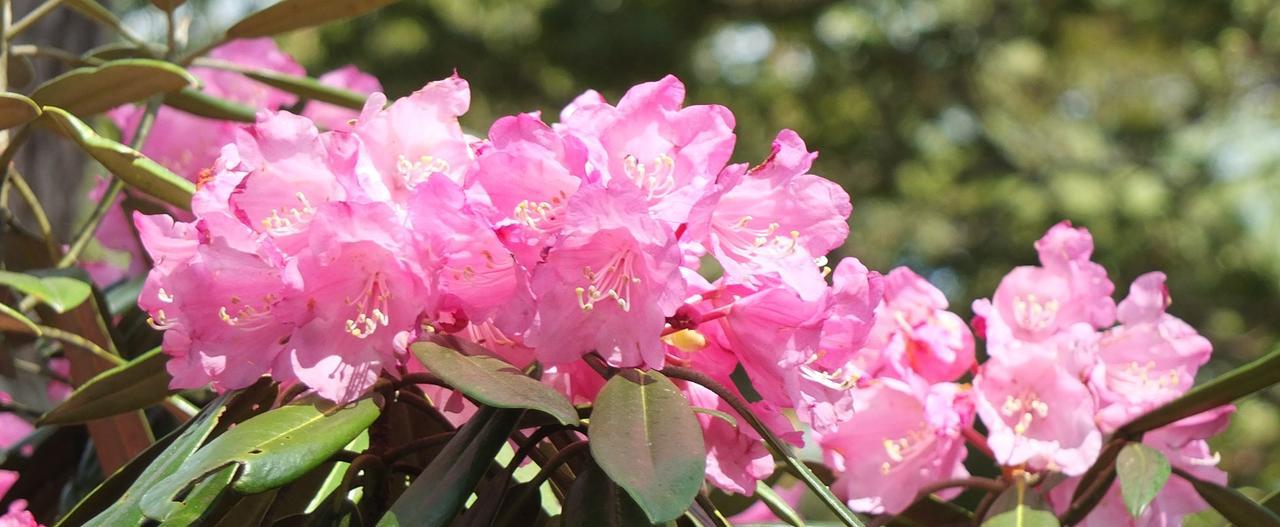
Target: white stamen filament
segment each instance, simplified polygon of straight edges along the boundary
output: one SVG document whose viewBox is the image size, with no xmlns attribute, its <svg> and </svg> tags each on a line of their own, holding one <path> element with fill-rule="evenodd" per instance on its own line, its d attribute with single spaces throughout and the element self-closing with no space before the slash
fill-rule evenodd
<svg viewBox="0 0 1280 527">
<path fill-rule="evenodd" d="M 648 165 L 639 161 L 635 156 L 627 155 L 623 161 L 623 167 L 627 177 L 642 191 L 646 193 L 647 198 L 651 201 L 663 198 L 676 189 L 676 183 L 674 175 L 674 160 L 670 155 L 662 154 L 655 158 Z"/>
<path fill-rule="evenodd" d="M 345 331 L 353 336 L 363 339 L 375 333 L 379 326 L 385 327 L 389 324 L 388 305 L 391 294 L 381 272 L 375 272 L 369 279 L 360 295 L 354 299 L 349 298 L 345 299 L 346 304 L 356 307 L 357 316 L 353 319 L 346 319 L 344 327 Z"/>
<path fill-rule="evenodd" d="M 614 300 L 624 312 L 629 312 L 631 305 L 631 286 L 642 281 L 636 276 L 633 267 L 634 255 L 627 249 L 614 255 L 601 272 L 595 272 L 589 267 L 583 267 L 583 274 L 589 284 L 585 287 L 576 287 L 575 292 L 581 309 L 585 312 L 593 311 L 595 303 L 606 298 Z"/>
</svg>

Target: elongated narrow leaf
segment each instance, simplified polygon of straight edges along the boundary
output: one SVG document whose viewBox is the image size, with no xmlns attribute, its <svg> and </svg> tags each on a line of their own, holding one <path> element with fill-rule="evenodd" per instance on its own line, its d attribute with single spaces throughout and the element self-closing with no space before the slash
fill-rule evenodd
<svg viewBox="0 0 1280 527">
<path fill-rule="evenodd" d="M 652 525 L 645 513 L 630 495 L 609 478 L 607 474 L 593 461 L 589 461 L 583 471 L 578 475 L 565 498 L 562 516 L 562 525 L 574 525 L 608 527 L 648 527 Z"/>
<path fill-rule="evenodd" d="M 7 92 L 0 92 L 0 130 L 13 128 L 34 120 L 41 114 L 40 107 L 28 97 L 19 94 Z"/>
<path fill-rule="evenodd" d="M 1181 396 L 1135 419 L 1117 430 L 1115 435 L 1125 437 L 1136 437 L 1144 432 L 1165 426 L 1181 419 L 1223 406 L 1237 399 L 1262 390 L 1280 382 L 1280 348 L 1265 356 L 1194 388 Z"/>
<path fill-rule="evenodd" d="M 236 476 L 238 465 L 228 465 L 199 481 L 182 499 L 175 503 L 173 511 L 165 518 L 159 527 L 185 527 L 195 524 L 210 509 L 214 507 L 215 503 L 230 493 L 227 489 Z"/>
<path fill-rule="evenodd" d="M 167 356 L 157 347 L 124 364 L 103 372 L 78 388 L 63 402 L 40 419 L 40 425 L 78 423 L 145 408 L 160 402 L 173 392 L 169 389 L 170 377 L 165 368 Z"/>
<path fill-rule="evenodd" d="M 180 67 L 163 61 L 148 59 L 124 59 L 106 62 L 100 66 L 77 68 L 52 79 L 37 87 L 30 97 L 42 106 L 55 106 L 76 115 L 87 116 L 99 113 L 124 104 L 140 101 L 154 95 L 177 91 L 197 84 L 196 78 Z"/>
<path fill-rule="evenodd" d="M 1189 474 L 1179 471 L 1178 475 L 1192 484 L 1198 494 L 1225 518 L 1238 527 L 1280 527 L 1280 515 L 1252 500 L 1234 489 L 1196 478 Z"/>
<path fill-rule="evenodd" d="M 325 102 L 340 106 L 358 110 L 362 109 L 368 96 L 361 93 L 324 84 L 315 79 L 308 77 L 289 75 L 269 70 L 246 68 L 238 71 L 242 74 L 261 83 L 317 101 Z"/>
<path fill-rule="evenodd" d="M 563 425 L 573 425 L 579 422 L 577 412 L 565 397 L 550 387 L 522 374 L 520 370 L 496 358 L 482 355 L 467 355 L 438 343 L 425 341 L 412 344 L 410 348 L 416 358 L 429 370 L 455 389 L 483 404 L 499 408 L 524 408 L 537 410 L 547 413 Z M 462 347 L 461 341 L 453 341 L 453 345 Z"/>
<path fill-rule="evenodd" d="M 127 490 L 106 509 L 85 523 L 85 527 L 110 527 L 124 525 L 140 525 L 145 519 L 139 502 L 143 495 L 161 481 L 176 472 L 207 438 L 223 414 L 229 394 L 221 396 L 207 406 L 181 429 L 175 432 L 170 444 L 156 455 Z M 86 512 L 81 510 L 81 503 L 57 525 L 76 525 Z M 118 484 L 112 478 L 102 484 L 86 501 L 90 501 L 98 492 L 108 492 L 104 487 Z"/>
<path fill-rule="evenodd" d="M 1170 462 L 1161 452 L 1140 443 L 1129 443 L 1121 451 L 1116 461 L 1116 469 L 1124 503 L 1128 511 L 1134 518 L 1138 518 L 1165 485 L 1171 472 Z"/>
<path fill-rule="evenodd" d="M 610 379 L 597 397 L 589 429 L 591 455 L 609 477 L 629 493 L 655 524 L 679 518 L 694 501 L 705 475 L 705 448 L 700 426 L 687 401 L 673 383 L 660 373 L 627 370 Z"/>
<path fill-rule="evenodd" d="M 175 497 L 191 483 L 228 465 L 240 465 L 239 474 L 230 485 L 233 489 L 245 494 L 262 492 L 288 484 L 324 462 L 335 452 L 341 449 L 375 420 L 379 413 L 377 404 L 367 399 L 345 408 L 329 413 L 311 404 L 288 405 L 253 417 L 218 437 L 192 455 L 180 469 L 154 485 L 142 498 L 143 511 L 150 519 L 163 520 L 176 510 Z"/>
<path fill-rule="evenodd" d="M 283 0 L 273 5 L 251 15 L 233 25 L 226 33 L 230 38 L 247 38 L 269 36 L 294 30 L 352 18 L 393 3 L 397 0 Z"/>
<path fill-rule="evenodd" d="M 27 317 L 21 313 L 7 305 L 0 304 L 0 331 L 23 333 L 35 336 L 39 336 L 41 332 L 38 326 Z"/>
<path fill-rule="evenodd" d="M 997 498 L 990 508 L 986 520 L 982 523 L 982 527 L 1059 527 L 1060 523 L 1045 499 L 1040 493 L 1027 487 L 1025 480 L 1019 480 Z"/>
<path fill-rule="evenodd" d="M 164 104 L 193 115 L 204 117 L 233 121 L 251 123 L 256 122 L 256 114 L 253 108 L 234 102 L 214 97 L 195 89 L 188 88 L 167 94 L 164 99 Z"/>
<path fill-rule="evenodd" d="M 393 505 L 391 509 L 378 523 L 378 527 L 442 527 L 448 525 L 462 508 L 514 427 L 522 411 L 518 410 L 483 407 L 456 434 Z"/>
<path fill-rule="evenodd" d="M 67 6 L 74 10 L 91 19 L 110 28 L 115 28 L 122 27 L 123 23 L 109 10 L 103 6 L 96 0 L 64 0 Z"/>
<path fill-rule="evenodd" d="M 794 527 L 804 527 L 805 523 L 798 513 L 792 507 L 792 506 L 769 485 L 763 481 L 757 481 L 756 494 L 759 499 L 766 504 L 773 514 L 788 524 Z"/>
<path fill-rule="evenodd" d="M 45 106 L 43 119 L 48 120 L 56 131 L 78 143 L 84 150 L 112 173 L 134 188 L 183 209 L 189 209 L 191 199 L 195 189 L 194 184 L 172 172 L 138 152 L 120 143 L 101 137 L 82 121 L 62 109 Z"/>
<path fill-rule="evenodd" d="M 44 277 L 27 274 L 4 271 L 0 271 L 0 285 L 9 286 L 23 293 L 31 296 L 52 308 L 59 313 L 63 313 L 83 303 L 90 295 L 92 291 L 88 284 L 74 278 L 62 276 L 48 276 Z"/>
</svg>

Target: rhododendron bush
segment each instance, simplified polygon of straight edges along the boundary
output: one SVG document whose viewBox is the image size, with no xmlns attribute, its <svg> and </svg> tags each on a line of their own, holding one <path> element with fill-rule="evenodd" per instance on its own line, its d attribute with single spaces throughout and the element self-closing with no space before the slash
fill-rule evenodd
<svg viewBox="0 0 1280 527">
<path fill-rule="evenodd" d="M 481 131 L 461 127 L 473 87 L 458 73 L 394 100 L 382 94 L 377 80 L 349 66 L 313 79 L 267 36 L 369 10 L 386 1 L 285 0 L 228 28 L 223 38 L 189 51 L 174 40 L 154 45 L 125 33 L 126 45 L 64 58 L 76 68 L 30 89 L 3 85 L 3 190 L 36 211 L 35 229 L 6 214 L 5 259 L 4 350 L 0 354 L 0 492 L 5 513 L 0 525 L 723 525 L 734 524 L 1166 526 L 1211 507 L 1238 525 L 1278 525 L 1275 513 L 1231 489 L 1208 440 L 1227 426 L 1233 401 L 1280 381 L 1279 354 L 1195 386 L 1214 345 L 1176 315 L 1163 273 L 1154 270 L 1118 287 L 1094 258 L 1087 227 L 1062 221 L 1047 230 L 967 320 L 956 314 L 941 290 L 907 267 L 874 271 L 855 258 L 827 259 L 848 238 L 852 199 L 838 184 L 811 172 L 816 150 L 792 130 L 778 131 L 767 158 L 748 162 L 735 157 L 735 117 L 728 107 L 686 101 L 684 85 L 673 75 L 636 85 L 615 100 L 588 90 L 555 115 L 532 112 L 502 117 Z M 55 239 L 24 179 L 9 163 L 33 134 L 53 134 L 79 145 L 101 168 L 88 219 L 72 239 Z M 113 20 L 92 1 L 65 4 Z M 50 50 L 0 47 L 11 58 Z"/>
</svg>

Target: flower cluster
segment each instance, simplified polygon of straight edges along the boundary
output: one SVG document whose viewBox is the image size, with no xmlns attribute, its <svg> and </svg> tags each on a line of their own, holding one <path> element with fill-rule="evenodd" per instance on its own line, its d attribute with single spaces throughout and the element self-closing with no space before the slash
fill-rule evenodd
<svg viewBox="0 0 1280 527">
<path fill-rule="evenodd" d="M 592 401 L 604 381 L 582 358 L 592 354 L 612 367 L 690 367 L 741 393 L 775 433 L 798 445 L 803 441 L 788 414 L 810 430 L 838 479 L 834 487 L 856 511 L 899 513 L 930 483 L 965 475 L 966 439 L 983 443 L 973 426 L 981 420 L 992 455 L 1001 466 L 1079 476 L 1096 459 L 1104 434 L 1186 390 L 1211 351 L 1208 342 L 1166 311 L 1169 301 L 1159 272 L 1140 277 L 1117 309 L 1105 269 L 1090 260 L 1093 242 L 1087 231 L 1060 223 L 1036 244 L 1042 266 L 1015 268 L 990 299 L 974 303 L 974 325 L 990 359 L 977 365 L 975 332 L 951 310 L 942 292 L 906 267 L 879 274 L 853 258 L 825 260 L 847 238 L 850 198 L 837 184 L 808 172 L 816 156 L 792 130 L 778 133 L 769 156 L 757 165 L 732 164 L 735 119 L 727 108 L 684 104 L 685 87 L 674 77 L 634 86 L 614 105 L 594 91 L 580 95 L 549 125 L 536 112 L 499 118 L 482 138 L 466 135 L 457 120 L 469 106 L 469 85 L 455 75 L 393 102 L 375 92 L 357 118 L 323 132 L 307 117 L 265 110 L 255 125 L 235 130 L 198 184 L 191 221 L 135 214 L 135 225 L 154 263 L 139 301 L 163 336 L 174 388 L 240 389 L 266 374 L 284 383 L 300 383 L 333 401 L 349 401 L 365 393 L 380 376 L 405 373 L 407 344 L 436 333 L 454 335 L 520 367 L 538 360 L 546 381 L 576 402 Z M 707 478 L 723 490 L 748 494 L 773 471 L 773 461 L 756 431 L 700 413 L 707 449 Z M 1147 434 L 1147 441 L 1190 470 L 1215 472 L 1203 439 L 1221 427 L 1228 410 Z M 1191 508 L 1173 483 L 1147 514 L 1173 518 Z M 682 387 L 693 406 L 728 410 L 715 394 L 691 383 Z"/>
</svg>

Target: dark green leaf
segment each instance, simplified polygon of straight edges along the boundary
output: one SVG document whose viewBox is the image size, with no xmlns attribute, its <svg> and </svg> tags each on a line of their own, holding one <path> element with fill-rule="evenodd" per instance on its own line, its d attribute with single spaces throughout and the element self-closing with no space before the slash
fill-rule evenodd
<svg viewBox="0 0 1280 527">
<path fill-rule="evenodd" d="M 177 175 L 138 152 L 120 143 L 101 137 L 76 117 L 59 108 L 45 106 L 43 119 L 51 123 L 55 131 L 77 142 L 83 149 L 117 177 L 143 192 L 184 209 L 190 209 L 190 201 L 195 189 L 193 183 Z"/>
<path fill-rule="evenodd" d="M 1280 527 L 1280 515 L 1250 499 L 1234 489 L 1199 479 L 1182 471 L 1176 471 L 1179 476 L 1191 483 L 1198 494 L 1211 506 L 1230 522 L 1239 527 Z"/>
<path fill-rule="evenodd" d="M 518 369 L 494 357 L 476 354 L 467 355 L 434 342 L 423 341 L 412 344 L 410 348 L 414 355 L 429 371 L 438 376 L 456 390 L 485 405 L 500 408 L 522 408 L 538 410 L 547 413 L 563 425 L 576 425 L 579 421 L 577 412 L 565 397 L 550 387 L 521 373 Z M 449 345 L 471 348 L 476 346 L 450 340 Z M 464 351 L 481 351 L 468 349 Z"/>
<path fill-rule="evenodd" d="M 378 527 L 440 527 L 448 525 L 461 509 L 511 432 L 522 411 L 483 407 L 461 428 L 432 462 L 394 504 L 391 509 L 378 523 Z"/>
<path fill-rule="evenodd" d="M 705 448 L 700 426 L 687 401 L 673 383 L 660 373 L 651 371 L 625 370 L 608 381 L 597 397 L 589 429 L 591 455 L 610 478 L 630 494 L 654 523 L 676 520 L 692 504 L 701 486 L 705 472 Z"/>
<path fill-rule="evenodd" d="M 179 502 L 175 503 L 172 512 L 165 518 L 160 527 L 187 527 L 197 522 L 219 500 L 229 493 L 226 488 L 236 476 L 238 465 L 228 465 L 199 481 L 193 487 Z"/>
<path fill-rule="evenodd" d="M 1025 480 L 1020 480 L 997 498 L 990 508 L 986 519 L 982 522 L 982 527 L 1059 527 L 1059 522 L 1044 498 L 1040 493 L 1027 487 Z"/>
<path fill-rule="evenodd" d="M 41 113 L 40 107 L 28 97 L 19 94 L 7 92 L 0 92 L 0 130 L 3 130 L 16 127 L 36 119 Z"/>
<path fill-rule="evenodd" d="M 186 88 L 179 91 L 166 94 L 164 98 L 164 104 L 193 115 L 204 117 L 233 121 L 251 123 L 256 122 L 256 115 L 254 109 L 241 104 L 211 96 L 202 91 L 191 88 Z"/>
<path fill-rule="evenodd" d="M 221 418 L 229 395 L 223 395 L 203 409 L 200 414 L 187 423 L 168 447 L 163 449 L 147 466 L 124 494 L 109 507 L 83 525 L 88 526 L 111 527 L 125 525 L 140 525 L 144 518 L 140 504 L 143 494 L 150 490 L 158 483 L 179 470 L 210 433 Z M 77 509 L 66 518 L 76 518 L 83 517 L 83 513 Z M 58 525 L 76 525 L 65 520 Z M 112 482 L 109 480 L 94 493 L 101 491 L 103 487 Z"/>
<path fill-rule="evenodd" d="M 1129 443 L 1120 452 L 1116 462 L 1116 471 L 1125 505 L 1132 517 L 1138 518 L 1165 485 L 1171 472 L 1169 461 L 1161 452 L 1140 443 Z"/>
<path fill-rule="evenodd" d="M 164 519 L 175 509 L 174 498 L 192 482 L 228 465 L 240 465 L 239 473 L 230 486 L 238 492 L 252 494 L 280 487 L 297 479 L 325 461 L 335 452 L 341 449 L 375 420 L 380 410 L 372 400 L 366 399 L 345 408 L 328 412 L 311 404 L 296 404 L 282 407 L 256 416 L 227 431 L 193 454 L 180 469 L 157 483 L 143 496 L 142 505 L 145 515 L 155 519 Z"/>
<path fill-rule="evenodd" d="M 42 106 L 54 106 L 79 116 L 87 116 L 99 113 L 121 105 L 146 99 L 151 96 L 180 90 L 197 84 L 196 78 L 180 67 L 164 61 L 148 59 L 124 59 L 107 62 L 98 66 L 73 69 L 38 86 L 31 95 L 32 99 Z"/>
<path fill-rule="evenodd" d="M 974 525 L 973 513 L 956 504 L 939 500 L 936 496 L 931 495 L 918 500 L 897 516 L 887 525 L 894 526 L 907 524 L 934 527 L 965 527 Z"/>
<path fill-rule="evenodd" d="M 1226 405 L 1239 398 L 1265 389 L 1280 382 L 1280 348 L 1265 356 L 1194 388 L 1177 398 L 1139 417 L 1117 430 L 1115 436 L 1136 437 L 1142 433 L 1162 427 L 1184 418 Z"/>
<path fill-rule="evenodd" d="M 226 33 L 230 38 L 248 38 L 270 36 L 294 30 L 352 18 L 393 3 L 397 0 L 283 0 L 273 5 L 251 15 L 233 25 Z"/>
<path fill-rule="evenodd" d="M 159 348 L 155 348 L 126 363 L 106 371 L 79 387 L 63 402 L 40 419 L 41 425 L 78 423 L 145 408 L 160 402 L 173 392 L 169 388 L 170 377 L 165 368 L 168 357 Z"/>
<path fill-rule="evenodd" d="M 59 313 L 63 313 L 83 303 L 92 293 L 91 287 L 86 283 L 71 277 L 59 276 L 40 277 L 27 274 L 4 271 L 0 271 L 0 285 L 9 286 L 25 294 L 30 295 L 49 306 Z"/>
<path fill-rule="evenodd" d="M 588 461 L 584 471 L 578 475 L 565 498 L 561 525 L 572 526 L 629 527 L 648 527 L 652 525 L 645 513 L 629 494 L 611 480 L 594 461 Z"/>
</svg>

